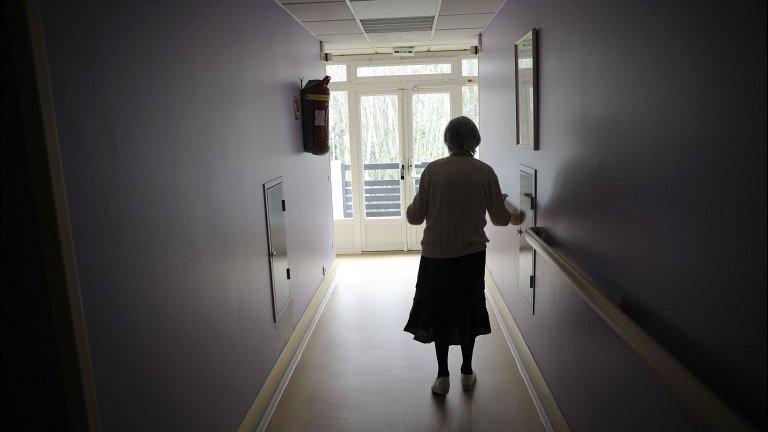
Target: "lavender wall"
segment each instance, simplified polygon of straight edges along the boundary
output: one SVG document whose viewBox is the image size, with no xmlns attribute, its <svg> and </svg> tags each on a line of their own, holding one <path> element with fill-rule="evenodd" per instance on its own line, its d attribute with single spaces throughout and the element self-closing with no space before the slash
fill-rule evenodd
<svg viewBox="0 0 768 432">
<path fill-rule="evenodd" d="M 756 2 L 579 1 L 509 0 L 484 34 L 484 52 L 481 59 L 482 158 L 496 168 L 504 189 L 516 198 L 520 163 L 539 169 L 539 223 L 556 239 L 558 246 L 611 295 L 623 294 L 625 311 L 740 412 L 762 429 L 766 423 L 766 252 L 766 40 L 765 3 Z M 574 431 L 693 430 L 702 428 L 671 393 L 570 288 L 553 266 L 539 259 L 536 315 L 532 315 L 516 285 L 518 236 L 510 228 L 491 228 L 488 264 L 519 327 L 571 427 Z M 540 30 L 540 152 L 519 150 L 514 147 L 513 44 L 533 26 Z"/>
<path fill-rule="evenodd" d="M 122 2 L 87 0 L 60 2 L 43 0 L 42 10 L 80 279 L 101 414 L 105 431 L 171 430 L 234 430 L 243 418 L 279 354 L 272 322 L 262 183 L 283 175 L 288 206 L 288 248 L 295 302 L 293 322 L 297 322 L 322 278 L 322 267 L 332 263 L 332 228 L 327 158 L 301 153 L 299 124 L 292 117 L 292 95 L 301 79 L 323 75 L 317 42 L 272 0 Z"/>
</svg>

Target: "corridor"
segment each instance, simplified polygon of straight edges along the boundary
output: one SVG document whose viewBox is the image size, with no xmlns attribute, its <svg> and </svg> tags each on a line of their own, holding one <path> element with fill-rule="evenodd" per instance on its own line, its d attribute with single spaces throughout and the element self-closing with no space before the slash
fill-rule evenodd
<svg viewBox="0 0 768 432">
<path fill-rule="evenodd" d="M 163 0 L 142 2 L 11 0 L 2 3 L 2 326 L 3 430 L 70 432 L 768 432 L 767 129 L 766 1 L 731 2 L 496 0 Z M 463 333 L 482 334 L 475 344 L 472 365 L 464 363 L 467 387 L 476 371 L 476 388 L 466 393 L 461 386 L 461 348 L 443 346 L 445 339 L 471 344 Z M 421 344 L 405 331 L 419 274 L 419 304 L 408 330 L 441 344 Z M 484 277 L 488 320 L 475 296 Z"/>
<path fill-rule="evenodd" d="M 419 261 L 419 254 L 394 253 L 339 257 L 337 281 L 318 323 L 267 427 L 270 432 L 323 431 L 544 431 L 542 424 L 491 306 L 487 306 L 491 318 L 492 334 L 478 338 L 473 363 L 478 379 L 474 392 L 463 392 L 458 382 L 461 353 L 457 346 L 450 350 L 451 390 L 446 397 L 432 395 L 429 388 L 436 373 L 433 344 L 425 345 L 412 341 L 412 336 L 402 331 L 410 309 Z"/>
</svg>

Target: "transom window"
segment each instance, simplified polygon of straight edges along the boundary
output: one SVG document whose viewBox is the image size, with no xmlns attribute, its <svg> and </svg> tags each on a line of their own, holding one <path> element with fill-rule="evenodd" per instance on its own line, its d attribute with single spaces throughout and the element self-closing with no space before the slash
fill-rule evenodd
<svg viewBox="0 0 768 432">
<path fill-rule="evenodd" d="M 347 64 L 331 64 L 326 66 L 326 75 L 331 76 L 331 82 L 337 83 L 340 82 L 347 82 Z"/>
<path fill-rule="evenodd" d="M 407 64 L 391 65 L 361 66 L 357 67 L 357 77 L 380 77 L 393 76 L 416 75 L 425 75 L 448 74 L 452 73 L 452 67 L 451 63 L 435 63 L 431 64 Z"/>
<path fill-rule="evenodd" d="M 478 77 L 478 58 L 471 58 L 469 59 L 462 59 L 461 63 L 462 69 L 462 76 L 467 77 Z"/>
</svg>

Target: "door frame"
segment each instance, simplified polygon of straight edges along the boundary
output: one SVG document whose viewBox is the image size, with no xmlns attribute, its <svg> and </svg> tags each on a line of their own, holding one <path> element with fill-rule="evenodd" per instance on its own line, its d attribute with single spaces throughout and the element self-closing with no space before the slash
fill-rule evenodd
<svg viewBox="0 0 768 432">
<path fill-rule="evenodd" d="M 32 189 L 23 192 L 23 199 L 33 201 L 37 219 L 28 223 L 37 227 L 36 232 L 20 233 L 29 236 L 27 241 L 38 241 L 42 256 L 43 283 L 38 288 L 48 292 L 48 301 L 35 304 L 36 310 L 47 310 L 53 325 L 52 333 L 56 346 L 56 357 L 49 360 L 60 365 L 62 378 L 60 386 L 64 393 L 67 429 L 97 432 L 102 429 L 89 341 L 72 231 L 68 197 L 66 192 L 61 150 L 50 74 L 46 51 L 43 21 L 38 0 L 29 0 L 24 2 L 7 2 L 2 4 L 3 22 L 3 37 L 13 55 L 9 66 L 15 70 L 15 82 L 8 84 L 17 88 L 17 99 L 9 104 L 11 110 L 16 110 L 22 121 L 19 126 L 8 126 L 23 132 L 23 140 L 7 145 L 24 146 L 28 156 L 28 172 L 22 181 L 31 180 Z M 10 344 L 9 348 L 13 350 L 16 344 Z"/>
</svg>

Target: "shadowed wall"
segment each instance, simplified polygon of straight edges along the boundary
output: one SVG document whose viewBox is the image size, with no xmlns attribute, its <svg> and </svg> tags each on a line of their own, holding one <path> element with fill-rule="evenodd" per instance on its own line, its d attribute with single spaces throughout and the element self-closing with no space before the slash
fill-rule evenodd
<svg viewBox="0 0 768 432">
<path fill-rule="evenodd" d="M 519 164 L 538 169 L 538 223 L 556 239 L 559 248 L 611 296 L 622 294 L 626 312 L 750 421 L 764 429 L 766 400 L 765 228 L 766 214 L 766 42 L 765 4 L 757 3 L 594 1 L 574 2 L 509 0 L 484 34 L 480 73 L 482 157 L 497 170 L 504 190 L 517 200 Z M 535 316 L 518 289 L 517 234 L 512 228 L 489 228 L 488 265 L 550 388 L 574 431 L 694 430 L 702 427 L 663 384 L 588 307 L 553 266 L 539 257 Z M 539 29 L 540 152 L 515 149 L 513 46 L 532 26 Z"/>
<path fill-rule="evenodd" d="M 327 158 L 302 154 L 299 123 L 292 116 L 292 96 L 301 79 L 323 76 L 317 41 L 271 0 L 206 2 L 196 1 L 122 2 L 86 1 L 41 3 L 77 261 L 101 415 L 105 431 L 168 430 L 234 430 L 242 420 L 279 354 L 272 317 L 262 183 L 282 175 L 287 203 L 288 253 L 295 301 L 293 319 L 296 324 L 322 278 L 322 267 L 332 263 L 332 227 Z"/>
</svg>

